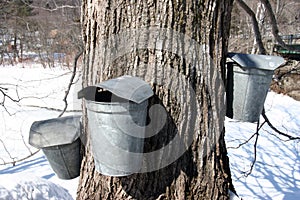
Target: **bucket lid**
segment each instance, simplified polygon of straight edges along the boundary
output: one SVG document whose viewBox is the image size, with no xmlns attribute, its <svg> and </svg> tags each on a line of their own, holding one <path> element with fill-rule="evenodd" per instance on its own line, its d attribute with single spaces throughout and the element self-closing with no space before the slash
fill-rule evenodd
<svg viewBox="0 0 300 200">
<path fill-rule="evenodd" d="M 231 53 L 229 53 L 228 56 L 231 59 L 242 67 L 247 68 L 256 68 L 266 70 L 274 70 L 280 66 L 281 65 L 285 63 L 285 61 L 282 57 L 278 56 L 261 55 L 251 54 Z"/>
<path fill-rule="evenodd" d="M 97 88 L 101 88 L 106 90 L 119 97 L 132 101 L 136 103 L 140 103 L 153 96 L 153 92 L 149 84 L 141 79 L 137 77 L 133 77 L 128 75 L 127 75 L 112 79 L 105 81 L 93 86 L 89 86 L 85 88 L 78 92 L 78 98 L 83 98 L 83 97 L 90 100 L 95 100 L 95 95 L 97 91 Z"/>
<path fill-rule="evenodd" d="M 29 136 L 29 144 L 37 148 L 41 148 L 60 145 L 69 144 L 73 142 L 79 137 L 81 132 L 80 123 L 81 118 L 80 114 L 75 116 L 70 116 L 45 120 L 39 121 L 35 121 L 31 126 Z"/>
</svg>

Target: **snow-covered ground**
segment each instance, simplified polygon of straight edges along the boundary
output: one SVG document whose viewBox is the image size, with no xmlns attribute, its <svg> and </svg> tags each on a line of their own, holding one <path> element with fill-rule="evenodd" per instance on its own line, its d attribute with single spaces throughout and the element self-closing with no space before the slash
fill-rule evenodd
<svg viewBox="0 0 300 200">
<path fill-rule="evenodd" d="M 300 199 L 300 141 L 293 140 L 287 141 L 287 137 L 278 136 L 266 123 L 259 132 L 257 143 L 257 158 L 252 173 L 247 177 L 244 175 L 250 170 L 250 166 L 254 158 L 254 148 L 255 136 L 250 141 L 250 142 L 236 149 L 239 145 L 250 138 L 256 131 L 257 123 L 242 123 L 230 119 L 226 119 L 226 140 L 231 164 L 230 165 L 233 179 L 236 190 L 243 199 L 276 199 L 295 200 Z M 300 136 L 300 102 L 294 100 L 290 97 L 269 92 L 265 104 L 266 114 L 273 125 L 278 129 L 283 132 L 293 136 Z M 265 120 L 261 117 L 260 121 L 263 122 Z"/>
<path fill-rule="evenodd" d="M 0 66 L 0 88 L 8 88 L 7 93 L 16 100 L 21 99 L 19 103 L 12 102 L 9 98 L 6 97 L 4 107 L 0 106 L 1 113 L 0 120 L 0 199 L 43 199 L 47 200 L 64 199 L 62 200 L 75 199 L 77 186 L 78 182 L 78 178 L 71 180 L 59 180 L 52 170 L 45 157 L 41 151 L 28 159 L 21 162 L 17 162 L 15 166 L 12 164 L 2 165 L 5 163 L 15 161 L 24 158 L 38 150 L 28 144 L 28 137 L 31 124 L 35 121 L 58 117 L 64 107 L 63 99 L 65 94 L 66 89 L 72 74 L 71 70 L 59 68 L 44 69 L 40 64 L 19 64 L 16 66 Z M 73 91 L 79 89 L 80 84 L 78 81 L 73 87 L 68 99 L 69 105 L 67 110 L 80 110 L 80 101 L 74 102 L 77 94 Z M 71 112 L 66 112 L 64 116 L 74 114 Z M 0 94 L 0 102 L 2 102 L 3 95 Z M 77 76 L 75 80 L 79 80 Z"/>
<path fill-rule="evenodd" d="M 50 167 L 43 153 L 39 152 L 30 158 L 15 164 L 2 164 L 23 158 L 36 151 L 36 149 L 27 144 L 30 127 L 33 121 L 56 117 L 61 113 L 53 109 L 63 109 L 64 105 L 62 100 L 71 75 L 70 70 L 60 68 L 45 69 L 36 64 L 30 64 L 24 65 L 20 64 L 16 66 L 0 66 L 0 87 L 9 88 L 8 93 L 16 99 L 24 97 L 19 103 L 15 103 L 6 98 L 5 102 L 6 110 L 1 105 L 0 124 L 0 199 L 50 199 L 54 200 L 59 199 L 67 200 L 75 199 L 78 179 L 66 180 L 59 180 Z M 236 149 L 238 145 L 251 137 L 256 130 L 256 123 L 243 123 L 226 118 L 226 139 L 231 165 L 232 176 L 236 190 L 242 199 L 281 199 L 292 200 L 300 198 L 300 141 L 281 141 L 286 139 L 277 135 L 265 124 L 259 132 L 257 147 L 257 157 L 252 173 L 245 178 L 245 173 L 249 171 L 251 163 L 254 157 L 253 148 L 255 137 L 248 143 Z M 272 123 L 283 132 L 296 136 L 300 136 L 300 103 L 288 97 L 269 92 L 265 106 L 267 115 Z M 73 102 L 76 98 L 76 92 L 79 88 L 79 82 L 69 97 L 69 110 L 80 110 L 80 102 Z M 0 103 L 3 97 L 0 93 Z M 73 112 L 68 112 L 64 115 L 69 115 Z M 43 108 L 45 107 L 52 108 L 51 110 Z"/>
</svg>

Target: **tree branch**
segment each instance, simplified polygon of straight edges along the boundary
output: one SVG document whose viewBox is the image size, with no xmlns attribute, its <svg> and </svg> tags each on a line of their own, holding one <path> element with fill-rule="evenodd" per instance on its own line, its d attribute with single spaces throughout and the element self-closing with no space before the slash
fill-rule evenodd
<svg viewBox="0 0 300 200">
<path fill-rule="evenodd" d="M 255 139 L 253 147 L 254 149 L 254 154 L 253 152 L 254 156 L 253 161 L 251 163 L 249 171 L 245 172 L 243 172 L 245 177 L 249 176 L 252 172 L 257 159 L 257 145 L 259 134 L 260 129 L 263 127 L 266 122 L 265 120 L 264 122 L 260 124 L 259 120 L 257 123 L 256 132 L 248 139 L 244 142 L 239 144 L 237 147 L 228 147 L 229 150 L 229 148 L 233 149 L 237 149 L 246 144 L 249 143 L 250 140 L 255 136 L 256 136 Z"/>
<path fill-rule="evenodd" d="M 63 112 L 63 109 L 56 108 L 43 106 L 33 105 L 24 105 L 22 106 L 27 107 L 38 108 L 43 109 L 51 111 L 59 112 Z M 67 110 L 69 111 L 64 111 L 67 112 L 80 112 L 83 110 Z"/>
<path fill-rule="evenodd" d="M 249 171 L 244 173 L 245 178 L 246 177 L 249 176 L 252 172 L 257 159 L 257 144 L 259 135 L 259 131 L 263 126 L 266 122 L 265 120 L 261 125 L 259 120 L 257 123 L 257 126 L 256 131 L 252 137 L 255 136 L 256 136 L 255 141 L 253 146 L 254 150 L 254 157 L 252 163 L 251 163 Z"/>
<path fill-rule="evenodd" d="M 259 53 L 262 54 L 266 54 L 266 48 L 265 50 L 261 37 L 262 39 L 261 34 L 259 28 L 259 27 L 255 14 L 249 6 L 242 0 L 236 0 L 240 7 L 245 10 L 245 11 L 250 17 L 253 25 L 253 29 L 256 41 L 258 45 Z"/>
<path fill-rule="evenodd" d="M 281 135 L 288 138 L 290 140 L 300 140 L 300 137 L 298 137 L 292 136 L 283 132 L 279 130 L 274 126 L 273 125 L 270 121 L 266 115 L 265 110 L 266 109 L 263 109 L 262 114 L 263 117 L 266 122 L 270 128 L 271 128 L 277 133 L 280 135 Z"/>
<path fill-rule="evenodd" d="M 297 66 L 294 66 L 289 70 L 288 71 L 277 76 L 276 78 L 279 80 L 286 75 L 292 74 L 293 72 L 297 72 L 295 73 L 299 74 L 298 70 L 300 70 L 300 62 L 297 62 L 299 63 L 295 65 Z"/>
<path fill-rule="evenodd" d="M 83 50 L 79 50 L 81 51 L 76 55 L 74 59 L 73 70 L 72 75 L 69 82 L 67 89 L 65 92 L 65 95 L 63 100 L 65 104 L 63 111 L 62 111 L 58 117 L 60 117 L 64 114 L 67 109 L 68 105 L 67 98 L 70 92 L 71 86 L 73 85 L 74 79 L 76 75 L 77 63 L 78 59 L 79 59 L 83 52 Z"/>
<path fill-rule="evenodd" d="M 21 162 L 31 157 L 32 156 L 33 156 L 39 152 L 40 150 L 41 149 L 38 150 L 34 152 L 29 155 L 17 160 L 14 160 L 10 162 L 6 162 L 2 159 L 1 159 L 3 163 L 0 164 L 1 165 L 3 165 L 12 164 L 14 167 L 17 162 Z"/>
<path fill-rule="evenodd" d="M 254 157 L 252 162 L 250 166 L 250 170 L 244 174 L 245 176 L 246 177 L 247 177 L 252 173 L 254 166 L 256 162 L 257 156 L 257 147 L 258 137 L 259 135 L 258 130 L 255 134 L 256 136 L 255 141 L 253 146 L 254 150 Z"/>
<path fill-rule="evenodd" d="M 4 105 L 6 98 L 10 99 L 12 102 L 16 102 L 16 103 L 20 102 L 21 99 L 19 98 L 20 99 L 15 99 L 11 97 L 11 96 L 6 93 L 7 90 L 8 92 L 8 88 L 6 88 L 0 87 L 0 92 L 3 96 L 3 100 L 2 101 L 0 104 L 1 106 L 5 106 Z"/>
<path fill-rule="evenodd" d="M 26 99 L 42 99 L 47 97 L 51 94 L 42 97 L 30 96 L 23 97 L 19 97 L 18 91 L 16 89 L 16 94 L 18 98 L 16 99 L 7 94 L 1 89 L 0 88 L 0 93 L 2 93 L 3 97 L 3 99 L 1 103 L 0 104 L 0 105 L 4 106 L 4 105 L 6 98 L 7 98 L 13 102 L 18 103 L 23 100 Z"/>
<path fill-rule="evenodd" d="M 242 143 L 241 143 L 236 147 L 228 147 L 228 149 L 237 149 L 246 144 L 254 137 L 263 126 L 266 122 L 265 121 L 259 126 L 259 122 L 258 125 L 259 127 L 257 127 L 256 131 L 252 136 Z"/>
<path fill-rule="evenodd" d="M 14 159 L 8 150 L 4 142 L 2 142 L 4 141 L 0 139 L 0 143 L 1 142 L 3 147 L 5 151 L 8 155 L 10 159 L 14 161 L 15 157 Z"/>
<path fill-rule="evenodd" d="M 68 8 L 69 9 L 78 9 L 81 7 L 78 5 L 64 5 L 58 6 L 56 2 L 54 1 L 53 0 L 55 7 L 53 8 L 47 8 L 40 6 L 35 6 L 31 4 L 30 4 L 24 0 L 22 0 L 23 3 L 28 6 L 35 9 L 39 9 L 47 11 L 52 12 L 62 9 Z"/>
<path fill-rule="evenodd" d="M 248 143 L 254 136 L 256 136 L 255 139 L 253 147 L 254 149 L 254 157 L 252 163 L 251 163 L 249 171 L 245 172 L 244 171 L 244 176 L 246 177 L 250 175 L 252 172 L 257 159 L 257 144 L 259 135 L 259 131 L 263 126 L 266 123 L 276 132 L 280 135 L 287 137 L 290 140 L 300 140 L 300 137 L 295 137 L 282 132 L 272 125 L 272 124 L 267 117 L 265 113 L 265 109 L 263 109 L 262 114 L 263 117 L 265 121 L 261 124 L 260 124 L 258 120 L 256 131 L 249 139 L 244 142 L 240 144 L 236 147 L 230 147 L 235 149 L 239 148 L 244 145 Z"/>
<path fill-rule="evenodd" d="M 277 25 L 277 21 L 271 5 L 269 1 L 270 0 L 260 0 L 264 5 L 269 15 L 272 29 L 272 33 L 277 43 L 284 48 L 290 51 L 297 51 L 297 49 L 287 45 L 285 43 L 279 35 L 279 30 Z"/>
<path fill-rule="evenodd" d="M 2 94 L 3 98 L 1 103 L 0 101 L 0 106 L 2 106 L 9 115 L 12 116 L 13 114 L 9 112 L 5 105 L 6 98 L 7 99 L 8 99 L 13 102 L 17 104 L 21 102 L 22 100 L 27 99 L 43 99 L 51 95 L 49 94 L 41 97 L 31 96 L 20 97 L 19 94 L 18 89 L 19 85 L 13 85 L 16 87 L 15 91 L 17 98 L 14 98 L 8 94 L 7 93 L 9 89 L 9 88 L 0 87 L 0 94 Z M 61 111 L 60 109 L 59 111 Z"/>
<path fill-rule="evenodd" d="M 67 72 L 53 77 L 40 79 L 36 79 L 25 81 L 24 82 L 24 83 L 39 82 L 43 81 L 56 79 L 61 77 L 69 75 L 69 74 L 73 72 L 68 72 L 70 71 Z"/>
<path fill-rule="evenodd" d="M 255 132 L 252 136 L 245 141 L 239 144 L 238 146 L 234 147 L 226 147 L 229 149 L 237 149 L 246 144 L 257 134 Z"/>
</svg>

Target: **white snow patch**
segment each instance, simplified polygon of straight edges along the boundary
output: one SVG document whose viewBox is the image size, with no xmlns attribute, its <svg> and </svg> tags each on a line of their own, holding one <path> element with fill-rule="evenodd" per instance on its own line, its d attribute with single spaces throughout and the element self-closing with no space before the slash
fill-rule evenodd
<svg viewBox="0 0 300 200">
<path fill-rule="evenodd" d="M 0 199 L 15 200 L 25 199 L 40 200 L 69 200 L 73 199 L 67 190 L 62 187 L 55 184 L 48 180 L 37 177 L 30 175 L 24 175 L 20 176 L 19 174 L 7 174 L 5 175 L 1 175 L 1 180 L 5 180 L 5 185 L 0 186 Z"/>
<path fill-rule="evenodd" d="M 245 172 L 249 171 L 251 163 L 254 158 L 254 152 L 253 148 L 255 137 L 248 143 L 237 149 L 233 148 L 249 139 L 256 131 L 257 123 L 252 123 L 240 122 L 227 118 L 225 123 L 226 133 L 225 139 L 227 144 L 230 163 L 231 172 L 235 188 L 240 197 L 244 199 L 288 199 L 290 200 L 299 199 L 300 189 L 300 145 L 299 141 L 281 141 L 288 139 L 275 133 L 266 123 L 259 132 L 257 148 L 257 159 L 252 172 L 248 177 L 244 176 Z M 300 136 L 300 103 L 287 96 L 277 94 L 273 92 L 269 92 L 265 104 L 266 114 L 273 125 L 278 129 L 285 133 L 295 136 Z M 261 117 L 260 121 L 263 122 L 265 120 Z"/>
</svg>

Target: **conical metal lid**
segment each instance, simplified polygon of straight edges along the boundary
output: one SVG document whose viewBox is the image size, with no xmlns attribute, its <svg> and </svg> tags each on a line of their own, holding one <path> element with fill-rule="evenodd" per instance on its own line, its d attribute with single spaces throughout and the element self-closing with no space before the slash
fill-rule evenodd
<svg viewBox="0 0 300 200">
<path fill-rule="evenodd" d="M 80 136 L 81 132 L 80 123 L 81 118 L 80 114 L 75 116 L 70 116 L 45 120 L 39 121 L 35 121 L 32 125 L 30 129 L 29 138 L 29 144 L 37 148 L 41 148 L 66 144 L 70 144 L 76 140 Z"/>
<path fill-rule="evenodd" d="M 282 57 L 278 56 L 261 55 L 251 54 L 230 53 L 229 53 L 228 56 L 231 59 L 235 62 L 242 67 L 247 68 L 256 68 L 266 70 L 274 70 L 280 66 L 281 65 L 285 63 L 285 61 Z"/>
</svg>

